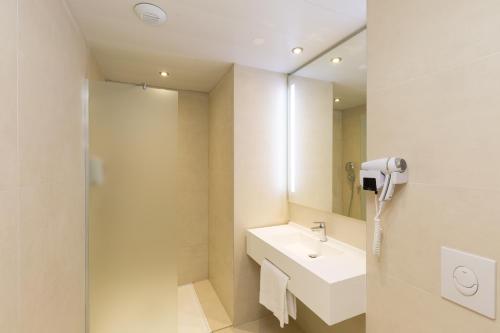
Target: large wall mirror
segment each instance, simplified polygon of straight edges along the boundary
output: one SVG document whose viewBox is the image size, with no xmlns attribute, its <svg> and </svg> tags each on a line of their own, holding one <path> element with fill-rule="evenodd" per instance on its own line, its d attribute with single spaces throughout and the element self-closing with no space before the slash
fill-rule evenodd
<svg viewBox="0 0 500 333">
<path fill-rule="evenodd" d="M 359 184 L 359 170 L 361 162 L 366 161 L 366 30 L 362 30 L 335 46 L 289 76 L 289 200 L 293 203 L 316 209 L 335 213 L 363 220 L 365 219 L 365 198 Z"/>
</svg>

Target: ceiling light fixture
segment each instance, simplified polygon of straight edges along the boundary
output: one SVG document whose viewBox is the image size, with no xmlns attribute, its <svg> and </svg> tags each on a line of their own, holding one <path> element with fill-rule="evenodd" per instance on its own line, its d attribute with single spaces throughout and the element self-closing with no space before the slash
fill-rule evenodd
<svg viewBox="0 0 500 333">
<path fill-rule="evenodd" d="M 339 98 L 334 98 L 334 102 L 337 103 L 338 103 L 342 100 Z"/>
<path fill-rule="evenodd" d="M 165 11 L 158 6 L 148 3 L 139 3 L 134 6 L 134 11 L 141 21 L 149 25 L 159 25 L 167 21 L 167 16 Z"/>
<path fill-rule="evenodd" d="M 302 53 L 303 52 L 303 48 L 301 47 L 296 47 L 291 50 L 292 54 L 298 55 Z"/>
<path fill-rule="evenodd" d="M 331 63 L 336 64 L 340 64 L 338 63 L 342 62 L 343 59 L 340 57 L 336 57 L 331 59 Z"/>
<path fill-rule="evenodd" d="M 169 73 L 165 71 L 161 71 L 160 73 L 159 71 L 159 75 L 163 77 L 169 77 L 170 75 Z"/>
</svg>

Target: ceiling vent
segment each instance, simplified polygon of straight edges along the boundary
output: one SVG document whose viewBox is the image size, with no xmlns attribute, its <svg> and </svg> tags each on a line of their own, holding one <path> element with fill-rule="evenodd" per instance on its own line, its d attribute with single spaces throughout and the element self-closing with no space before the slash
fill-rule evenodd
<svg viewBox="0 0 500 333">
<path fill-rule="evenodd" d="M 134 10 L 138 17 L 145 23 L 149 25 L 160 25 L 167 21 L 167 16 L 165 12 L 159 7 L 155 5 L 147 3 L 139 3 L 134 6 Z"/>
</svg>

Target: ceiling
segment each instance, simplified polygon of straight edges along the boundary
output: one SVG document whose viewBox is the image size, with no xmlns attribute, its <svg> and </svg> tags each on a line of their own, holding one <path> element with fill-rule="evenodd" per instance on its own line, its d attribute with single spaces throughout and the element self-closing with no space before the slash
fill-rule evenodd
<svg viewBox="0 0 500 333">
<path fill-rule="evenodd" d="M 107 79 L 131 82 L 146 82 L 151 85 L 174 89 L 210 91 L 233 63 L 284 73 L 290 72 L 365 24 L 366 20 L 366 0 L 152 0 L 167 12 L 168 21 L 160 26 L 149 26 L 141 22 L 135 15 L 132 7 L 140 0 L 66 0 L 82 30 L 101 70 Z M 302 55 L 294 55 L 289 51 L 296 46 L 304 47 Z M 171 75 L 167 78 L 159 78 L 158 71 L 167 70 Z"/>
<path fill-rule="evenodd" d="M 340 110 L 366 104 L 367 59 L 366 54 L 367 49 L 366 32 L 365 29 L 348 40 L 323 55 L 294 74 L 301 76 L 330 82 L 334 83 L 333 89 L 335 98 L 341 98 L 341 102 L 335 103 L 335 108 Z M 341 57 L 343 61 L 338 64 L 332 64 L 330 60 L 336 57 Z"/>
</svg>

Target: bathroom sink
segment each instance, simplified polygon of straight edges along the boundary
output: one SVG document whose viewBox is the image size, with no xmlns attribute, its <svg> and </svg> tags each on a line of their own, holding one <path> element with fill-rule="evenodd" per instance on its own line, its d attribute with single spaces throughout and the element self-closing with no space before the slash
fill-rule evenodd
<svg viewBox="0 0 500 333">
<path fill-rule="evenodd" d="M 317 234 L 297 224 L 291 222 L 285 225 L 251 229 L 247 230 L 247 254 L 259 264 L 265 258 L 269 260 L 290 277 L 288 288 L 293 294 L 329 325 L 334 324 L 364 313 L 366 306 L 366 253 L 361 250 L 329 237 L 327 242 L 320 242 Z"/>
<path fill-rule="evenodd" d="M 299 260 L 321 259 L 325 260 L 330 257 L 342 254 L 343 250 L 333 247 L 331 243 L 320 242 L 317 235 L 312 235 L 296 228 L 286 228 L 292 230 L 287 230 L 283 233 L 283 228 L 279 228 L 280 232 L 270 235 L 271 242 Z M 264 233 L 272 231 L 269 228 L 260 228 L 265 229 Z"/>
</svg>

